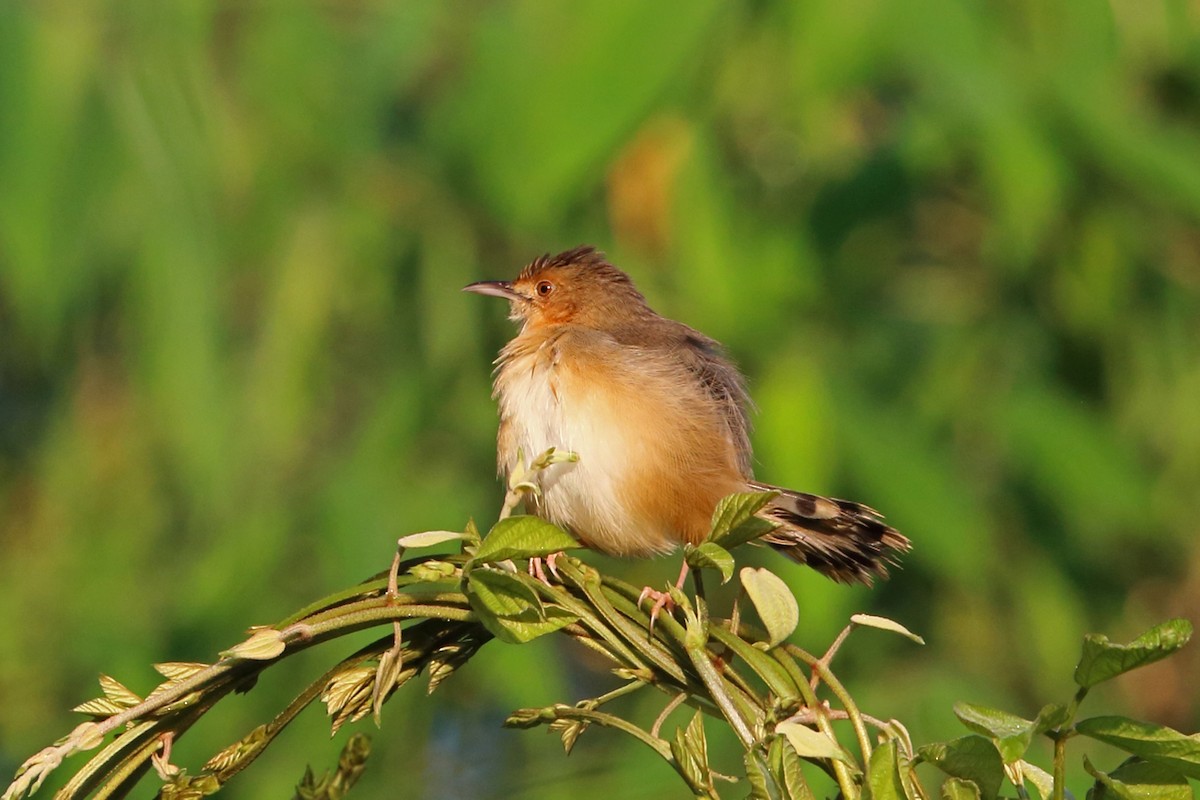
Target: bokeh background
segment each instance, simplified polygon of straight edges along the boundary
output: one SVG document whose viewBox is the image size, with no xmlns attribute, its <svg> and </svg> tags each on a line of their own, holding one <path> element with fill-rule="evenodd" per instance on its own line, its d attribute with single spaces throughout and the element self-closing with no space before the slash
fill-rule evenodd
<svg viewBox="0 0 1200 800">
<path fill-rule="evenodd" d="M 94 695 L 101 670 L 145 692 L 156 660 L 210 660 L 252 623 L 267 623 L 387 566 L 398 534 L 494 519 L 502 495 L 494 478 L 490 361 L 511 330 L 501 303 L 459 293 L 470 280 L 509 277 L 537 254 L 594 242 L 632 275 L 656 308 L 722 340 L 747 373 L 759 410 L 754 440 L 760 477 L 870 502 L 916 542 L 901 571 L 875 590 L 842 587 L 773 560 L 801 598 L 800 644 L 820 651 L 854 611 L 883 613 L 926 635 L 925 649 L 877 632 L 854 636 L 839 662 L 843 678 L 871 714 L 902 719 L 920 742 L 956 734 L 955 699 L 996 704 L 1026 715 L 1069 694 L 1081 634 L 1098 630 L 1126 640 L 1169 615 L 1200 616 L 1200 5 L 1194 0 L 877 0 L 580 2 L 5 2 L 0 14 L 0 776 L 77 722 L 66 709 Z M 614 683 L 572 647 L 545 641 L 523 648 L 494 644 L 430 699 L 413 683 L 390 702 L 359 796 L 413 798 L 679 797 L 684 786 L 648 752 L 608 731 L 590 731 L 566 760 L 555 736 L 498 729 L 509 709 L 593 696 Z M 1196 649 L 1101 691 L 1095 705 L 1194 731 L 1200 722 Z M 262 720 L 340 651 L 281 667 L 183 740 L 178 761 L 191 767 Z M 226 792 L 233 798 L 285 798 L 307 764 L 330 767 L 349 729 L 332 741 L 318 707 Z M 637 581 L 666 581 L 678 562 L 606 565 Z M 718 769 L 739 770 L 734 745 L 711 728 Z M 626 710 L 651 720 L 661 701 L 651 696 Z"/>
</svg>

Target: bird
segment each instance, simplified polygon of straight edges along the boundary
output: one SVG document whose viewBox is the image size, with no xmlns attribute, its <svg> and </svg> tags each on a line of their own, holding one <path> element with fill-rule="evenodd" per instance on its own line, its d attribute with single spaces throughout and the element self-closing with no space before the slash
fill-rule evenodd
<svg viewBox="0 0 1200 800">
<path fill-rule="evenodd" d="M 519 462 L 556 447 L 577 454 L 578 461 L 553 463 L 539 474 L 540 491 L 526 500 L 530 512 L 572 533 L 583 546 L 610 556 L 644 558 L 668 553 L 685 543 L 698 544 L 708 535 L 714 510 L 723 497 L 740 492 L 772 492 L 776 495 L 756 514 L 775 526 L 758 541 L 838 582 L 872 584 L 912 543 L 868 505 L 774 486 L 754 478 L 750 431 L 751 402 L 744 377 L 715 339 L 654 311 L 626 273 L 614 265 L 595 247 L 587 245 L 532 260 L 513 281 L 478 281 L 462 290 L 506 299 L 519 331 L 501 350 L 495 362 L 493 396 L 498 404 L 497 464 L 502 478 L 520 468 Z M 671 602 L 667 593 L 646 590 L 657 598 L 654 613 Z M 681 588 L 688 571 L 686 560 L 676 586 Z"/>
</svg>

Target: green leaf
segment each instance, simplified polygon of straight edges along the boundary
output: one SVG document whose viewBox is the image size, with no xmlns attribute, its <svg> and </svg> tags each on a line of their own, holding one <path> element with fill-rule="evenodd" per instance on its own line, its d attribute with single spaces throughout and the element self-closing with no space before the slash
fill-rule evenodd
<svg viewBox="0 0 1200 800">
<path fill-rule="evenodd" d="M 468 594 L 474 608 L 480 605 L 497 616 L 512 618 L 538 618 L 544 609 L 536 591 L 514 575 L 493 569 L 475 569 L 468 573 Z"/>
<path fill-rule="evenodd" d="M 501 520 L 495 525 L 481 543 L 475 555 L 475 561 L 490 563 L 517 558 L 528 558 L 542 556 L 569 549 L 577 549 L 582 546 L 563 530 L 537 517 L 525 515 L 518 515 Z"/>
<path fill-rule="evenodd" d="M 979 787 L 982 797 L 988 800 L 997 796 L 1004 777 L 1004 769 L 1000 753 L 990 740 L 976 735 L 970 735 L 952 741 L 932 744 L 919 748 L 919 754 L 922 759 L 936 766 L 950 776 L 972 781 Z"/>
<path fill-rule="evenodd" d="M 717 544 L 726 549 L 731 549 L 736 546 L 758 538 L 778 526 L 754 515 L 779 494 L 776 492 L 733 493 L 722 499 L 718 504 L 713 514 L 710 531 L 707 541 Z"/>
<path fill-rule="evenodd" d="M 1096 769 L 1085 754 L 1084 767 L 1097 783 L 1087 795 L 1094 800 L 1192 800 L 1193 794 L 1187 780 L 1183 775 L 1168 767 L 1134 758 L 1127 760 L 1108 775 Z"/>
<path fill-rule="evenodd" d="M 754 749 L 746 752 L 744 756 L 744 764 L 747 780 L 750 785 L 750 797 L 754 800 L 785 800 L 785 790 L 776 779 L 760 750 Z"/>
<path fill-rule="evenodd" d="M 766 569 L 746 567 L 740 571 L 741 581 L 769 635 L 769 646 L 774 647 L 791 635 L 798 623 L 799 613 L 795 598 L 783 580 Z"/>
<path fill-rule="evenodd" d="M 841 745 L 824 733 L 795 722 L 785 721 L 776 724 L 775 732 L 783 735 L 799 756 L 807 758 L 822 758 L 839 760 L 857 768 L 857 764 Z"/>
<path fill-rule="evenodd" d="M 469 545 L 478 545 L 482 538 L 474 518 L 469 518 L 464 530 L 465 538 Z"/>
<path fill-rule="evenodd" d="M 973 731 L 991 737 L 999 749 L 1004 763 L 1011 764 L 1021 759 L 1029 745 L 1034 732 L 1035 723 L 1004 711 L 983 706 L 961 702 L 954 705 L 954 713 L 964 725 Z"/>
<path fill-rule="evenodd" d="M 867 771 L 864 796 L 865 800 L 908 800 L 901 774 L 897 747 L 894 740 L 890 740 L 878 746 L 871 755 Z"/>
<path fill-rule="evenodd" d="M 105 697 L 114 704 L 127 708 L 134 706 L 141 702 L 141 698 L 118 681 L 110 676 L 101 673 L 99 677 L 99 682 Z"/>
<path fill-rule="evenodd" d="M 548 725 L 549 730 L 559 734 L 566 755 L 570 755 L 578 739 L 589 727 L 590 723 L 586 721 L 560 718 Z"/>
<path fill-rule="evenodd" d="M 105 718 L 120 713 L 128 707 L 116 703 L 106 698 L 95 698 L 73 707 L 72 711 L 88 715 L 99 718 Z"/>
<path fill-rule="evenodd" d="M 778 766 L 775 771 L 782 777 L 784 796 L 790 800 L 815 800 L 815 797 L 803 773 L 801 758 L 787 739 L 776 738 L 774 743 L 778 743 Z"/>
<path fill-rule="evenodd" d="M 451 562 L 433 559 L 414 564 L 407 572 L 418 580 L 424 582 L 443 582 L 453 580 L 457 583 L 459 568 Z"/>
<path fill-rule="evenodd" d="M 922 637 L 910 631 L 904 626 L 899 623 L 884 617 L 860 613 L 851 616 L 851 622 L 858 625 L 894 632 L 906 637 L 919 644 L 924 645 L 925 641 Z"/>
<path fill-rule="evenodd" d="M 252 660 L 271 660 L 282 654 L 286 648 L 281 632 L 270 628 L 261 628 L 253 632 L 250 638 L 228 650 L 221 653 L 222 657 Z"/>
<path fill-rule="evenodd" d="M 372 693 L 372 709 L 375 723 L 378 727 L 382 725 L 382 706 L 392 691 L 397 688 L 404 665 L 403 660 L 403 650 L 398 640 L 393 647 L 383 653 L 380 657 L 375 677 Z"/>
<path fill-rule="evenodd" d="M 476 569 L 468 572 L 468 600 L 483 625 L 495 636 L 510 643 L 523 643 L 555 631 L 578 620 L 577 616 L 555 606 L 544 606 L 534 589 L 517 576 L 492 569 Z"/>
<path fill-rule="evenodd" d="M 1043 800 L 1049 800 L 1053 792 L 1053 776 L 1039 767 L 1026 761 L 1022 760 L 1015 765 L 1022 780 L 1033 784 Z"/>
<path fill-rule="evenodd" d="M 69 736 L 79 750 L 84 751 L 96 748 L 103 742 L 105 735 L 103 728 L 96 722 L 85 722 L 75 728 Z"/>
<path fill-rule="evenodd" d="M 941 797 L 945 800 L 980 800 L 981 795 L 978 785 L 972 781 L 958 778 L 948 778 L 941 786 Z"/>
<path fill-rule="evenodd" d="M 482 613 L 479 614 L 480 621 L 488 631 L 501 640 L 510 643 L 521 644 L 554 632 L 579 620 L 578 616 L 556 607 L 546 607 L 543 618 L 535 620 L 516 619 L 497 617 Z"/>
<path fill-rule="evenodd" d="M 152 666 L 157 672 L 168 679 L 172 682 L 181 681 L 209 667 L 209 664 L 197 662 L 162 662 Z"/>
<path fill-rule="evenodd" d="M 1071 709 L 1065 704 L 1052 703 L 1045 706 L 1040 710 L 1034 722 L 1034 733 L 1039 734 L 1064 726 L 1070 721 L 1072 714 Z"/>
<path fill-rule="evenodd" d="M 373 687 L 378 668 L 362 664 L 341 669 L 331 677 L 322 690 L 320 698 L 327 708 L 327 712 L 331 719 L 331 732 L 336 733 L 345 723 L 359 720 L 370 711 Z M 242 757 L 238 743 L 216 755 L 207 763 L 224 770 Z M 252 733 L 241 741 L 251 740 Z"/>
<path fill-rule="evenodd" d="M 469 538 L 468 534 L 461 532 L 438 530 L 440 531 L 428 531 L 406 535 L 398 540 L 398 546 L 406 548 L 420 548 L 434 546 L 448 541 L 463 540 Z"/>
<path fill-rule="evenodd" d="M 1086 719 L 1076 723 L 1075 729 L 1079 733 L 1122 749 L 1146 760 L 1170 767 L 1191 779 L 1200 779 L 1200 738 L 1185 735 L 1170 728 L 1117 716 L 1105 716 Z"/>
<path fill-rule="evenodd" d="M 799 689 L 785 667 L 777 660 L 776 655 L 779 651 L 768 653 L 752 645 L 720 624 L 710 626 L 709 631 L 711 637 L 719 641 L 730 651 L 746 663 L 783 702 L 796 698 L 799 694 Z"/>
<path fill-rule="evenodd" d="M 694 547 L 689 545 L 685 552 L 685 560 L 692 569 L 714 569 L 719 571 L 722 577 L 722 584 L 727 583 L 733 575 L 735 564 L 733 557 L 726 549 L 710 541 L 706 541 Z"/>
<path fill-rule="evenodd" d="M 698 650 L 704 648 L 709 638 L 709 618 L 707 605 L 704 599 L 698 596 L 694 610 L 691 605 L 677 588 L 671 586 L 671 593 L 679 608 L 683 611 L 685 619 L 685 634 L 684 645 L 687 650 Z"/>
<path fill-rule="evenodd" d="M 1082 654 L 1073 677 L 1078 685 L 1088 688 L 1126 672 L 1162 659 L 1172 654 L 1187 643 L 1193 632 L 1191 623 L 1184 619 L 1174 619 L 1156 626 L 1127 645 L 1115 644 L 1103 635 L 1089 634 L 1084 638 Z"/>
<path fill-rule="evenodd" d="M 708 761 L 707 747 L 703 724 L 703 713 L 697 710 L 687 728 L 677 728 L 674 739 L 670 743 L 671 752 L 681 773 L 698 797 L 711 796 L 712 789 Z"/>
</svg>

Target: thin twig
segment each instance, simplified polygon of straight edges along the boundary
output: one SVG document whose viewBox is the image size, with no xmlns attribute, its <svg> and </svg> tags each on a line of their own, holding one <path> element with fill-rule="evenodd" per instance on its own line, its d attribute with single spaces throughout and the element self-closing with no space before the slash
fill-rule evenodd
<svg viewBox="0 0 1200 800">
<path fill-rule="evenodd" d="M 651 736 L 658 737 L 662 726 L 667 718 L 681 705 L 687 700 L 688 694 L 680 692 L 664 707 L 656 719 L 650 730 Z"/>
</svg>

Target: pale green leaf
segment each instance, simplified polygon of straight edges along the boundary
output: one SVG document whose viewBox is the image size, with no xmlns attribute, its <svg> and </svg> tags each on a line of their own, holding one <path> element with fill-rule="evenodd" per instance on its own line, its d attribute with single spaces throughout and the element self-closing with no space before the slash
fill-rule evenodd
<svg viewBox="0 0 1200 800">
<path fill-rule="evenodd" d="M 591 724 L 587 721 L 559 718 L 548 726 L 549 730 L 559 734 L 566 755 L 570 755 L 578 739 L 587 729 Z"/>
<path fill-rule="evenodd" d="M 785 736 L 798 755 L 808 758 L 822 758 L 840 760 L 852 766 L 857 766 L 851 756 L 835 741 L 826 734 L 795 722 L 783 721 L 776 726 L 776 732 Z"/>
<path fill-rule="evenodd" d="M 1029 762 L 1022 760 L 1015 764 L 1023 780 L 1028 783 L 1032 783 L 1043 800 L 1047 800 L 1051 797 L 1053 790 L 1053 776 L 1039 767 Z"/>
<path fill-rule="evenodd" d="M 858 625 L 894 632 L 906 637 L 919 644 L 924 645 L 925 641 L 922 637 L 910 631 L 904 626 L 899 623 L 884 617 L 860 613 L 852 615 L 851 621 Z"/>
<path fill-rule="evenodd" d="M 162 662 L 152 666 L 157 672 L 172 681 L 181 681 L 207 668 L 208 664 L 196 662 Z"/>
<path fill-rule="evenodd" d="M 320 698 L 327 708 L 328 715 L 331 719 L 331 727 L 333 734 L 347 722 L 352 722 L 362 718 L 370 711 L 376 668 L 369 665 L 358 665 L 342 669 L 332 677 L 322 691 Z M 238 743 L 228 748 L 225 755 L 236 751 Z M 221 759 L 221 753 L 213 759 Z"/>
<path fill-rule="evenodd" d="M 115 704 L 126 708 L 134 706 L 141 702 L 141 698 L 115 679 L 102 673 L 99 677 L 99 682 L 105 697 Z"/>
<path fill-rule="evenodd" d="M 406 548 L 417 548 L 430 547 L 450 541 L 463 540 L 468 538 L 468 534 L 462 532 L 435 530 L 406 535 L 398 540 L 398 546 Z"/>
<path fill-rule="evenodd" d="M 82 751 L 93 749 L 98 746 L 103 742 L 105 735 L 103 728 L 97 723 L 93 722 L 85 722 L 78 726 L 72 733 L 70 737 L 74 742 L 76 747 Z"/>
<path fill-rule="evenodd" d="M 283 653 L 286 648 L 281 632 L 270 628 L 263 628 L 257 630 L 245 641 L 222 653 L 222 657 L 252 660 L 268 660 L 276 658 Z"/>
<path fill-rule="evenodd" d="M 453 563 L 446 561 L 431 559 L 414 564 L 407 572 L 420 581 L 437 583 L 452 580 L 456 580 L 459 574 L 459 568 Z"/>
<path fill-rule="evenodd" d="M 697 796 L 705 796 L 711 794 L 711 778 L 709 773 L 707 747 L 703 727 L 702 712 L 697 711 L 686 728 L 677 728 L 673 739 L 669 745 L 673 756 L 683 775 Z"/>
<path fill-rule="evenodd" d="M 403 666 L 403 651 L 398 641 L 393 647 L 383 653 L 380 657 L 374 681 L 372 696 L 372 709 L 375 722 L 377 726 L 381 725 L 382 706 L 393 690 L 397 687 Z"/>
<path fill-rule="evenodd" d="M 785 640 L 795 629 L 799 620 L 799 611 L 795 598 L 786 584 L 777 576 L 766 569 L 746 567 L 740 571 L 741 581 L 769 635 L 769 644 L 772 648 Z"/>
<path fill-rule="evenodd" d="M 106 698 L 95 698 L 73 707 L 72 711 L 100 718 L 105 718 L 124 711 L 127 707 L 116 703 Z"/>
<path fill-rule="evenodd" d="M 203 765 L 203 769 L 214 774 L 205 777 L 215 778 L 220 775 L 230 776 L 255 759 L 271 741 L 270 726 L 263 724 L 252 729 L 247 735 L 218 752 Z M 163 800 L 190 798 L 188 794 L 178 795 L 169 795 L 164 793 Z"/>
<path fill-rule="evenodd" d="M 465 538 L 469 545 L 477 545 L 483 540 L 474 518 L 469 518 L 464 530 Z"/>
</svg>

